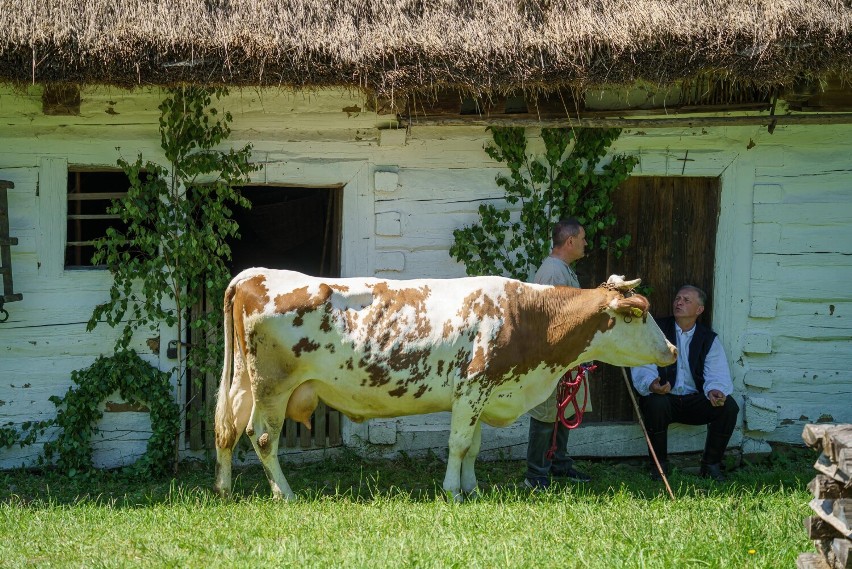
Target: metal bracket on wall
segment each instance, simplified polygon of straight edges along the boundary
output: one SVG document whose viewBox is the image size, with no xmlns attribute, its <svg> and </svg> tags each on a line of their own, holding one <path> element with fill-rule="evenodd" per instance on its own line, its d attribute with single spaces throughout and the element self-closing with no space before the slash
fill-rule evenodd
<svg viewBox="0 0 852 569">
<path fill-rule="evenodd" d="M 0 275 L 2 275 L 3 289 L 0 295 L 0 323 L 8 320 L 9 314 L 4 308 L 5 302 L 21 301 L 24 295 L 13 293 L 11 255 L 10 246 L 19 244 L 17 239 L 9 236 L 9 220 L 7 190 L 15 187 L 11 181 L 0 180 Z"/>
</svg>

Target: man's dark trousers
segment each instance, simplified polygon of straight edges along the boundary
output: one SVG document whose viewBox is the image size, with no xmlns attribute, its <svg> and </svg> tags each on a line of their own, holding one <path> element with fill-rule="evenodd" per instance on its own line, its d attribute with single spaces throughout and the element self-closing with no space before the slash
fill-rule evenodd
<svg viewBox="0 0 852 569">
<path fill-rule="evenodd" d="M 640 405 L 647 430 L 655 453 L 662 464 L 667 461 L 667 428 L 672 422 L 693 425 L 708 425 L 707 435 L 702 462 L 706 464 L 720 463 L 725 450 L 735 428 L 739 407 L 734 398 L 728 395 L 723 406 L 714 407 L 703 393 L 698 393 L 687 395 L 658 394 L 653 393 L 640 398 Z"/>
</svg>

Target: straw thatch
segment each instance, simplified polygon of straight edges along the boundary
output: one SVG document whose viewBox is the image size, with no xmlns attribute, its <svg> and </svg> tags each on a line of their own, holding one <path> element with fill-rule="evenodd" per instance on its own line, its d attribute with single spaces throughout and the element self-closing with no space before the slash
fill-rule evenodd
<svg viewBox="0 0 852 569">
<path fill-rule="evenodd" d="M 705 72 L 762 85 L 790 85 L 800 76 L 838 75 L 847 80 L 852 76 L 852 0 L 264 0 L 0 0 L 0 81 L 125 85 L 167 85 L 189 82 L 232 85 L 343 86 L 364 88 L 384 96 L 449 87 L 477 93 L 498 93 L 517 89 L 542 90 L 647 82 L 664 85 Z"/>
</svg>

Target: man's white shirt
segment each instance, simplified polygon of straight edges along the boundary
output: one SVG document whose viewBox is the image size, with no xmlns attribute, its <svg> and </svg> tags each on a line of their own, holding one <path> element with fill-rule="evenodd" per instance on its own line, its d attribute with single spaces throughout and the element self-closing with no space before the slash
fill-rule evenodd
<svg viewBox="0 0 852 569">
<path fill-rule="evenodd" d="M 718 336 L 714 340 L 705 360 L 704 371 L 704 383 L 703 390 L 705 395 L 711 390 L 718 390 L 728 397 L 733 391 L 733 384 L 725 353 Z M 689 346 L 697 326 L 693 326 L 691 330 L 684 332 L 675 322 L 675 332 L 678 350 L 677 369 L 677 379 L 670 393 L 674 395 L 687 395 L 698 392 L 689 366 Z M 633 383 L 640 395 L 646 396 L 651 393 L 649 387 L 658 376 L 657 366 L 652 364 L 631 368 Z"/>
</svg>

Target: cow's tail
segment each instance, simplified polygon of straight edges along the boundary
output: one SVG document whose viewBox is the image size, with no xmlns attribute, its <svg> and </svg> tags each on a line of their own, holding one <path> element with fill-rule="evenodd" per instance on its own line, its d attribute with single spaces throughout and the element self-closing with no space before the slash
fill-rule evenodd
<svg viewBox="0 0 852 569">
<path fill-rule="evenodd" d="M 237 438 L 236 428 L 232 405 L 229 397 L 233 376 L 234 343 L 233 302 L 236 291 L 236 283 L 231 282 L 224 295 L 223 321 L 224 341 L 224 357 L 223 370 L 219 388 L 215 413 L 215 426 L 216 444 L 218 448 L 233 448 Z"/>
</svg>

